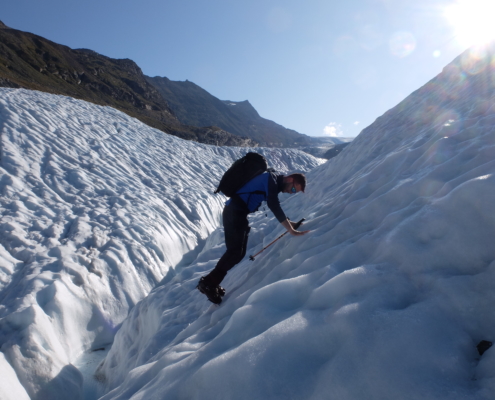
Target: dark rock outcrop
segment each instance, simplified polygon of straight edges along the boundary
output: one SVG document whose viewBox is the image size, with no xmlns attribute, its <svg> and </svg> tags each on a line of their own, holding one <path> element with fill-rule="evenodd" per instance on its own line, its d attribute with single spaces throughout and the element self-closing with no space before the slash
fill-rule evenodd
<svg viewBox="0 0 495 400">
<path fill-rule="evenodd" d="M 344 143 L 338 144 L 333 147 L 323 154 L 322 158 L 329 159 L 330 159 L 340 154 L 343 149 L 350 144 L 348 141 L 348 143 Z"/>
</svg>

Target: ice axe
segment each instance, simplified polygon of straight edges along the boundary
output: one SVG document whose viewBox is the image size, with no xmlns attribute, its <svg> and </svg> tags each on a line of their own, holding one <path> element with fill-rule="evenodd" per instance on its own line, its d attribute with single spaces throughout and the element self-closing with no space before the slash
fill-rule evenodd
<svg viewBox="0 0 495 400">
<path fill-rule="evenodd" d="M 249 256 L 250 261 L 254 261 L 256 256 L 257 256 L 281 238 L 289 232 L 287 231 L 281 235 L 270 243 L 257 253 L 254 255 Z M 302 219 L 294 224 L 293 227 L 294 230 L 297 230 L 302 223 L 305 219 L 303 217 Z"/>
</svg>

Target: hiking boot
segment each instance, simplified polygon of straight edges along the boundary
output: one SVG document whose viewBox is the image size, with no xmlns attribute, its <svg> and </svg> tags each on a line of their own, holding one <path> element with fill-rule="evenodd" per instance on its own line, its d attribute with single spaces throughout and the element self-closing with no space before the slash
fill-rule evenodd
<svg viewBox="0 0 495 400">
<path fill-rule="evenodd" d="M 217 287 L 219 295 L 222 297 L 224 297 L 225 293 L 226 293 L 224 288 L 220 286 Z"/>
<path fill-rule="evenodd" d="M 197 286 L 197 288 L 199 291 L 207 296 L 208 300 L 215 304 L 220 304 L 222 301 L 222 296 L 220 293 L 219 286 L 215 287 L 211 286 L 206 282 L 204 277 L 201 277 L 201 278 Z M 224 289 L 222 293 L 225 293 Z"/>
</svg>

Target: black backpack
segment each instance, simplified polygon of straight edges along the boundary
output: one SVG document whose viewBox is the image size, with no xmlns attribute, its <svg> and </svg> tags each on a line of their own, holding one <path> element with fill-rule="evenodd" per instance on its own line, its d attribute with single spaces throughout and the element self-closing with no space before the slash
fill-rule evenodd
<svg viewBox="0 0 495 400">
<path fill-rule="evenodd" d="M 238 190 L 255 177 L 263 173 L 268 170 L 268 165 L 264 156 L 260 154 L 252 152 L 248 152 L 244 157 L 235 161 L 229 169 L 223 175 L 217 189 L 214 193 L 222 192 L 225 196 L 230 197 L 234 196 Z"/>
</svg>

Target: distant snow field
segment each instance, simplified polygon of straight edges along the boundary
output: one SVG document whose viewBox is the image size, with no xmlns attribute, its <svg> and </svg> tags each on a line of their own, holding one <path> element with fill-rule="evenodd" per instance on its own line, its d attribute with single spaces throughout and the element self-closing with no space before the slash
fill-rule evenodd
<svg viewBox="0 0 495 400">
<path fill-rule="evenodd" d="M 0 396 L 1 400 L 29 398 L 40 399 L 79 399 L 97 394 L 96 388 L 86 390 L 84 380 L 93 379 L 87 366 L 106 353 L 118 329 L 130 310 L 176 267 L 189 264 L 203 248 L 206 241 L 219 226 L 224 197 L 212 193 L 222 174 L 232 162 L 251 149 L 239 148 L 222 148 L 185 141 L 151 128 L 119 111 L 66 97 L 31 91 L 0 88 L 0 127 L 1 137 L 0 160 L 0 337 L 2 346 L 0 356 Z M 310 170 L 324 161 L 295 150 L 256 149 L 268 158 L 272 166 L 282 172 Z"/>
</svg>

